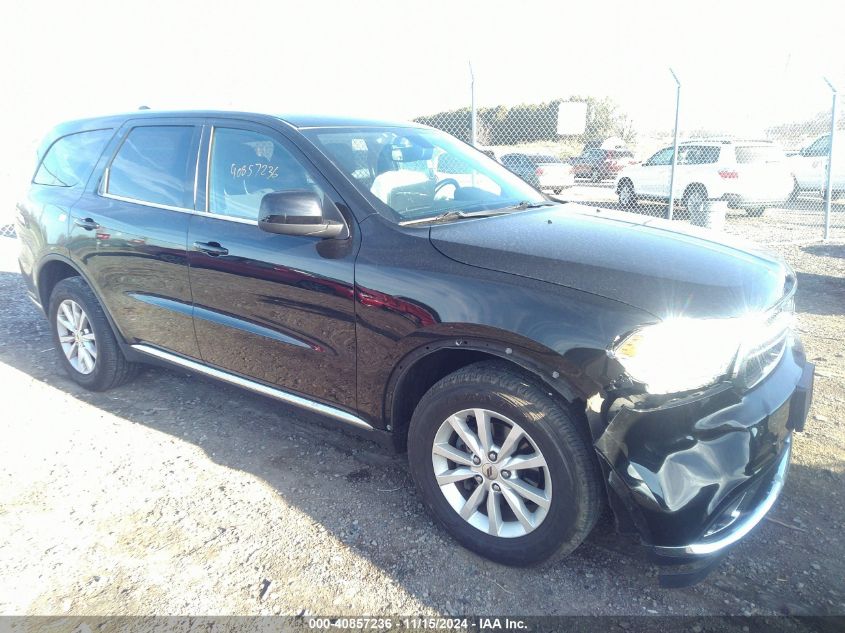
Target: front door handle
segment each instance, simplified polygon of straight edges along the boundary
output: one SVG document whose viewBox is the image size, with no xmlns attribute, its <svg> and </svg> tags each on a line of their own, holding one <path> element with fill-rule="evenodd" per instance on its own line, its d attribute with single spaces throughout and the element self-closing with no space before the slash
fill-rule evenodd
<svg viewBox="0 0 845 633">
<path fill-rule="evenodd" d="M 91 218 L 75 218 L 74 223 L 76 226 L 88 231 L 95 230 L 101 227 L 96 221 Z"/>
<path fill-rule="evenodd" d="M 213 257 L 227 255 L 229 251 L 214 240 L 210 242 L 194 242 L 194 248 L 199 251 Z"/>
</svg>

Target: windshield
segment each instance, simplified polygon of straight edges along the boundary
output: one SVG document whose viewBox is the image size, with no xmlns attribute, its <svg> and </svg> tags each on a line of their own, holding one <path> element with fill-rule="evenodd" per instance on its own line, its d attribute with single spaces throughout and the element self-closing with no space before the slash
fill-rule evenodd
<svg viewBox="0 0 845 633">
<path fill-rule="evenodd" d="M 381 214 L 395 222 L 417 221 L 440 216 L 451 210 L 471 213 L 546 202 L 546 197 L 483 153 L 445 133 L 427 128 L 368 127 L 362 128 L 305 129 L 304 134 L 323 151 L 372 203 Z"/>
</svg>

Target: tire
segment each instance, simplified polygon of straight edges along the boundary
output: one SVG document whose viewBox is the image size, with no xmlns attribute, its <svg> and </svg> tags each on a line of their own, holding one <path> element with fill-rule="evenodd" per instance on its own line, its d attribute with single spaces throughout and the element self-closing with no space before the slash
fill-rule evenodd
<svg viewBox="0 0 845 633">
<path fill-rule="evenodd" d="M 635 209 L 639 206 L 639 201 L 637 197 L 632 183 L 628 180 L 623 180 L 620 184 L 618 192 L 618 196 L 619 208 L 622 210 L 631 209 Z"/>
<path fill-rule="evenodd" d="M 543 388 L 497 361 L 484 361 L 466 367 L 440 380 L 423 396 L 414 413 L 409 427 L 408 450 L 411 473 L 424 502 L 437 521 L 463 546 L 487 558 L 507 565 L 524 566 L 560 558 L 572 552 L 590 533 L 603 507 L 601 479 L 597 460 L 573 413 L 562 406 Z M 505 439 L 517 425 L 525 434 L 509 457 L 498 458 L 490 453 L 479 456 L 486 448 L 474 453 L 484 460 L 472 466 L 470 445 L 461 440 L 450 420 L 464 420 L 464 431 L 478 429 L 478 411 L 488 412 L 493 431 L 489 447 L 504 453 L 508 444 Z M 517 519 L 512 500 L 516 496 L 522 500 L 523 517 L 533 514 L 527 524 Z M 543 460 L 543 468 L 518 468 L 517 461 L 527 458 Z M 435 472 L 452 477 L 451 469 L 463 479 L 439 485 Z M 480 503 L 468 519 L 462 518 L 458 511 L 470 508 L 478 492 Z M 491 520 L 490 496 L 498 506 L 501 521 Z M 451 461 L 440 452 L 445 445 L 461 461 Z M 529 496 L 548 506 L 544 507 L 528 500 Z M 471 478 L 465 475 L 467 468 L 475 473 Z M 483 435 L 477 433 L 473 442 L 478 442 Z"/>
<path fill-rule="evenodd" d="M 561 187 L 553 187 L 552 190 L 554 194 L 559 194 L 562 192 L 563 188 Z"/>
<path fill-rule="evenodd" d="M 590 177 L 591 182 L 596 183 L 598 183 L 602 181 L 601 173 L 598 168 L 593 168 L 591 172 Z"/>
<path fill-rule="evenodd" d="M 766 207 L 754 207 L 746 209 L 746 212 L 749 217 L 761 217 L 765 215 L 766 211 Z"/>
<path fill-rule="evenodd" d="M 72 380 L 89 390 L 102 391 L 121 385 L 135 375 L 137 365 L 127 361 L 120 348 L 110 325 L 101 306 L 93 292 L 81 277 L 72 277 L 59 281 L 52 291 L 49 303 L 48 317 L 54 342 L 60 363 Z M 62 323 L 72 326 L 82 323 L 79 329 L 80 335 L 77 339 L 73 330 Z M 74 305 L 81 309 L 84 320 L 72 318 L 76 315 Z M 75 354 L 66 349 L 75 346 L 84 350 Z"/>
<path fill-rule="evenodd" d="M 683 201 L 687 217 L 694 222 L 701 220 L 706 211 L 707 197 L 707 191 L 701 186 L 693 186 L 685 193 Z"/>
</svg>

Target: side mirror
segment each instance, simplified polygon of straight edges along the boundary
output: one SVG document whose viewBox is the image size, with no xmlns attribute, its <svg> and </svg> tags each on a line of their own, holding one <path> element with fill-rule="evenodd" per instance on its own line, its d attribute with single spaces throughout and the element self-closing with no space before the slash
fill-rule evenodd
<svg viewBox="0 0 845 633">
<path fill-rule="evenodd" d="M 345 224 L 339 220 L 325 219 L 320 198 L 313 191 L 299 190 L 268 193 L 263 196 L 260 205 L 258 225 L 260 229 L 270 233 L 298 236 L 307 236 L 328 239 L 337 237 L 345 230 Z"/>
</svg>

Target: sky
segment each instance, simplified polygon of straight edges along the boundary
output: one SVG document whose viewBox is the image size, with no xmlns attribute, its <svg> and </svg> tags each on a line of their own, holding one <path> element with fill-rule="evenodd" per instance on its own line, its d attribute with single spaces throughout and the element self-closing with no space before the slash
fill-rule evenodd
<svg viewBox="0 0 845 633">
<path fill-rule="evenodd" d="M 641 130 L 672 130 L 676 89 L 668 67 L 673 67 L 682 81 L 681 128 L 722 127 L 753 135 L 769 124 L 809 117 L 831 106 L 824 75 L 845 86 L 840 27 L 845 9 L 834 2 L 710 2 L 658 1 L 548 2 L 402 1 L 216 2 L 209 0 L 119 2 L 5 0 L 0 9 L 0 82 L 6 95 L 0 132 L 16 153 L 5 153 L 0 170 L 6 174 L 31 167 L 31 145 L 57 121 L 136 109 L 142 105 L 163 109 L 208 108 L 347 114 L 400 119 L 470 105 L 469 61 L 473 64 L 478 106 L 535 102 L 574 95 L 611 96 Z"/>
</svg>

